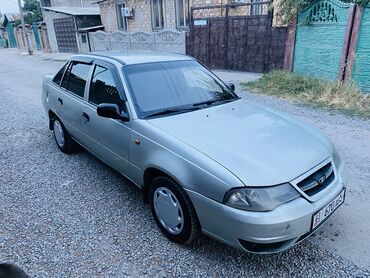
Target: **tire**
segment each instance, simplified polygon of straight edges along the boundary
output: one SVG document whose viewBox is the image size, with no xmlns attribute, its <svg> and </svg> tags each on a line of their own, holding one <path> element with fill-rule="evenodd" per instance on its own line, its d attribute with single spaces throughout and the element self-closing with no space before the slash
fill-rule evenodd
<svg viewBox="0 0 370 278">
<path fill-rule="evenodd" d="M 64 126 L 61 121 L 57 118 L 53 118 L 52 121 L 53 132 L 55 141 L 58 147 L 63 153 L 70 154 L 74 152 L 78 149 L 78 144 L 74 141 L 66 130 Z"/>
<path fill-rule="evenodd" d="M 164 235 L 173 242 L 181 244 L 189 244 L 199 237 L 200 233 L 200 227 L 196 212 L 189 198 L 181 187 L 171 179 L 167 177 L 157 177 L 152 182 L 149 193 L 149 198 L 151 210 L 156 223 Z M 182 217 L 182 221 L 178 219 Z M 177 212 L 177 219 L 175 216 Z"/>
</svg>

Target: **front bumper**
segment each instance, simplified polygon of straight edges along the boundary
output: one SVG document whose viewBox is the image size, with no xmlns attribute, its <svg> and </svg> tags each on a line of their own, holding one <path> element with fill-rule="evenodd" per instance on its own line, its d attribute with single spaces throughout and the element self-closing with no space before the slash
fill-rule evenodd
<svg viewBox="0 0 370 278">
<path fill-rule="evenodd" d="M 251 252 L 258 253 L 274 253 L 286 250 L 311 234 L 312 215 L 330 202 L 341 192 L 345 185 L 346 181 L 343 177 L 344 173 L 342 167 L 337 172 L 338 177 L 334 183 L 329 186 L 327 194 L 315 202 L 310 202 L 302 197 L 281 205 L 273 210 L 268 212 L 255 212 L 245 211 L 233 208 L 189 190 L 187 192 L 195 207 L 203 232 L 212 237 L 231 246 Z"/>
</svg>

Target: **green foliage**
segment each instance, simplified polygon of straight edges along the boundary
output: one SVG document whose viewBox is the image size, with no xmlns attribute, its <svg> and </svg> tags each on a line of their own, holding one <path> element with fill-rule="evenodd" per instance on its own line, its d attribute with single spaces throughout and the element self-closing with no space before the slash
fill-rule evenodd
<svg viewBox="0 0 370 278">
<path fill-rule="evenodd" d="M 324 107 L 368 118 L 370 118 L 370 94 L 362 93 L 353 82 L 346 82 L 322 80 L 309 76 L 300 75 L 283 71 L 274 71 L 264 75 L 260 80 L 241 84 L 242 88 L 253 92 L 266 94 L 310 104 L 314 106 Z"/>
<path fill-rule="evenodd" d="M 30 24 L 40 22 L 42 21 L 42 15 L 40 3 L 38 0 L 25 0 L 24 3 L 23 7 L 25 22 L 26 24 Z"/>
<path fill-rule="evenodd" d="M 283 23 L 288 24 L 292 22 L 297 16 L 302 9 L 311 3 L 315 1 L 316 0 L 282 0 L 277 3 L 276 9 L 275 11 L 277 16 L 281 19 Z M 342 2 L 353 3 L 364 6 L 370 4 L 370 0 L 342 0 Z"/>
<path fill-rule="evenodd" d="M 15 27 L 19 27 L 17 26 L 21 25 L 21 20 L 20 19 L 16 19 L 13 23 L 14 28 Z"/>
<path fill-rule="evenodd" d="M 290 23 L 295 19 L 299 12 L 301 10 L 312 2 L 312 0 L 280 0 L 277 5 L 277 9 L 275 10 L 276 14 L 279 18 L 281 18 L 282 22 L 286 24 Z"/>
</svg>

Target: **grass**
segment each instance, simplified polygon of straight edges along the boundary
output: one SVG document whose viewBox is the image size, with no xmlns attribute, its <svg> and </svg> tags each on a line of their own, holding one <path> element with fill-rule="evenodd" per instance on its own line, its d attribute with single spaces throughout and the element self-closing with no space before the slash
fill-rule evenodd
<svg viewBox="0 0 370 278">
<path fill-rule="evenodd" d="M 318 107 L 324 107 L 346 113 L 347 114 L 354 115 L 366 118 L 370 118 L 370 93 L 364 93 L 351 81 L 346 82 L 321 80 L 310 76 L 304 76 L 283 71 L 272 71 L 257 81 L 241 83 L 241 88 L 257 93 L 261 93 L 308 104 Z"/>
</svg>

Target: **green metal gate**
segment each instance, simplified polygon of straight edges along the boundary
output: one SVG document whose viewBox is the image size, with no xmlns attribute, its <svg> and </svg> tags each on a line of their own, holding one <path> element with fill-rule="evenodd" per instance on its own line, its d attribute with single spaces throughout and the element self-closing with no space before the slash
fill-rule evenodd
<svg viewBox="0 0 370 278">
<path fill-rule="evenodd" d="M 14 30 L 14 26 L 12 24 L 8 24 L 6 27 L 6 29 L 8 36 L 9 43 L 9 47 L 16 48 L 17 46 L 16 38 L 15 35 Z"/>
<path fill-rule="evenodd" d="M 345 41 L 347 24 L 349 16 L 348 12 L 350 5 L 336 0 L 324 0 L 314 2 L 300 13 L 297 23 L 296 43 L 294 53 L 293 71 L 298 73 L 307 74 L 322 78 L 334 80 L 338 77 L 341 66 L 342 52 Z"/>
<path fill-rule="evenodd" d="M 37 23 L 33 23 L 32 25 L 32 29 L 33 31 L 36 44 L 37 49 L 40 50 L 41 50 L 42 46 L 41 47 L 41 42 L 38 30 L 38 25 Z"/>
</svg>

